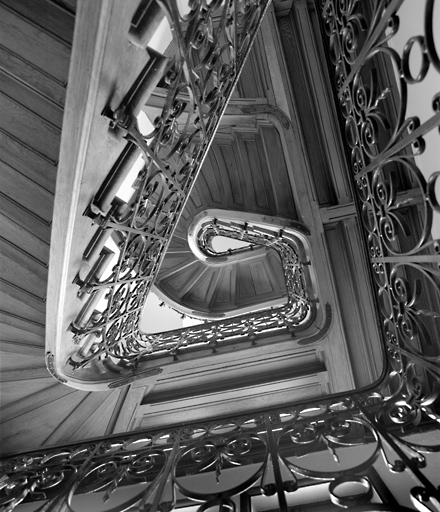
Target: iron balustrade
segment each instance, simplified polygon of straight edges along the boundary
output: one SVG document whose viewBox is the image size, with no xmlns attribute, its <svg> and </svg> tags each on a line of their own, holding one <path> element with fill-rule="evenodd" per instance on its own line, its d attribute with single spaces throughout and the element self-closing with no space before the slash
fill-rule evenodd
<svg viewBox="0 0 440 512">
<path fill-rule="evenodd" d="M 0 482 L 0 502 L 6 511 L 12 511 L 22 500 L 42 500 L 41 511 L 85 510 L 104 502 L 108 510 L 170 511 L 182 506 L 198 503 L 197 511 L 230 509 L 234 511 L 255 496 L 277 496 L 280 511 L 293 510 L 303 502 L 296 495 L 300 489 L 324 481 L 328 502 L 352 510 L 379 511 L 413 510 L 411 503 L 419 510 L 431 510 L 425 505 L 439 506 L 439 491 L 423 472 L 440 452 L 440 445 L 425 446 L 402 433 L 402 424 L 394 408 L 398 405 L 376 391 L 344 397 L 332 397 L 328 399 L 281 409 L 152 432 L 139 432 L 34 452 L 5 461 Z M 379 486 L 373 469 L 379 463 L 392 474 L 411 474 L 412 484 L 401 489 L 408 507 L 399 504 Z"/>
<path fill-rule="evenodd" d="M 121 360 L 119 373 L 109 387 L 121 386 L 151 374 L 152 368 L 142 371 L 142 363 L 170 355 L 177 360 L 180 353 L 208 348 L 215 353 L 220 346 L 248 341 L 253 345 L 259 340 L 267 336 L 287 333 L 299 338 L 295 340 L 300 346 L 315 342 L 324 336 L 331 324 L 331 312 L 329 304 L 324 309 L 323 316 L 320 320 L 320 328 L 301 336 L 301 332 L 306 330 L 317 318 L 317 298 L 313 298 L 313 287 L 309 269 L 308 252 L 305 244 L 307 228 L 298 224 L 302 231 L 289 229 L 276 229 L 259 224 L 247 223 L 243 224 L 228 220 L 205 217 L 192 236 L 199 252 L 206 255 L 209 261 L 213 262 L 218 258 L 222 264 L 225 258 L 224 254 L 212 252 L 211 239 L 217 235 L 249 242 L 252 247 L 272 248 L 278 252 L 283 270 L 286 286 L 286 301 L 283 306 L 262 309 L 246 314 L 218 320 L 206 320 L 202 324 L 158 333 L 139 332 L 126 334 L 121 342 L 114 346 L 110 355 Z M 98 358 L 111 371 L 116 369 L 112 359 L 109 364 L 96 348 L 100 340 L 92 333 L 81 346 L 78 355 L 70 358 L 69 363 L 74 367 L 86 366 Z M 95 301 L 92 288 L 89 303 Z M 246 257 L 246 252 L 240 252 L 240 258 Z"/>
<path fill-rule="evenodd" d="M 411 425 L 419 414 L 427 414 L 438 422 L 438 401 L 440 370 L 439 333 L 440 263 L 438 234 L 439 208 L 436 184 L 438 176 L 438 140 L 440 120 L 440 100 L 439 83 L 440 63 L 434 37 L 434 1 L 428 0 L 417 7 L 423 18 L 423 33 L 404 39 L 401 50 L 394 41 L 399 34 L 399 26 L 410 23 L 411 11 L 404 13 L 404 8 L 411 7 L 409 2 L 396 1 L 386 2 L 379 1 L 366 5 L 358 1 L 340 2 L 327 1 L 319 3 L 323 37 L 327 52 L 328 62 L 347 152 L 348 165 L 353 181 L 370 261 L 389 366 L 388 382 L 392 391 L 388 398 L 389 406 L 393 404 L 402 424 Z M 426 81 L 428 75 L 434 87 L 434 96 L 425 95 L 414 105 L 411 88 Z M 409 57 L 414 51 L 419 58 L 417 73 Z M 431 152 L 435 157 L 432 163 L 424 158 Z M 427 108 L 419 115 L 424 102 Z"/>
</svg>

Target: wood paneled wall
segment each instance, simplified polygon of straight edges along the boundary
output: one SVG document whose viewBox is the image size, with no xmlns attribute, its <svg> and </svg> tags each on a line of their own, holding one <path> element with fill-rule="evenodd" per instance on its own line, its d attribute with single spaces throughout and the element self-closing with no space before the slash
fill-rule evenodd
<svg viewBox="0 0 440 512">
<path fill-rule="evenodd" d="M 8 453 L 71 440 L 105 434 L 115 422 L 113 415 L 120 394 L 120 390 L 95 394 L 78 391 L 56 382 L 46 369 L 45 352 L 46 294 L 53 204 L 64 107 L 74 29 L 76 0 L 2 0 L 0 4 L 0 316 L 1 406 L 0 424 L 2 453 Z"/>
<path fill-rule="evenodd" d="M 74 14 L 52 2 L 19 1 L 7 0 L 0 3 L 0 197 L 1 248 L 0 261 L 1 282 L 0 295 L 2 351 L 8 353 L 2 357 L 2 379 L 13 383 L 24 371 L 28 378 L 40 378 L 47 375 L 44 362 L 45 306 L 51 225 L 57 161 L 60 144 L 64 102 L 73 33 Z M 15 357 L 16 351 L 20 351 L 20 357 Z"/>
<path fill-rule="evenodd" d="M 220 208 L 287 218 L 293 220 L 298 219 L 296 208 L 283 149 L 279 133 L 273 125 L 268 124 L 251 130 L 239 127 L 233 130 L 230 137 L 217 136 L 208 154 L 189 198 L 187 210 L 191 209 L 193 213 L 208 208 Z"/>
</svg>

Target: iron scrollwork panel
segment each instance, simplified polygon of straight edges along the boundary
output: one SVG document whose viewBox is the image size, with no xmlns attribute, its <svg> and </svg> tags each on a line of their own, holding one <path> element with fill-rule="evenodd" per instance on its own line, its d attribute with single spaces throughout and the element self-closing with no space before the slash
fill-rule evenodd
<svg viewBox="0 0 440 512">
<path fill-rule="evenodd" d="M 357 1 L 342 2 L 332 1 L 316 3 L 321 16 L 323 38 L 328 50 L 328 61 L 348 156 L 348 164 L 356 191 L 374 281 L 377 291 L 377 302 L 383 323 L 383 331 L 390 368 L 389 383 L 395 401 L 401 400 L 401 414 L 408 420 L 414 408 L 420 408 L 437 421 L 439 385 L 440 282 L 439 215 L 437 182 L 440 114 L 440 70 L 434 22 L 439 9 L 438 2 L 429 0 L 417 5 L 400 1 L 377 1 L 367 5 Z M 409 20 L 416 14 L 414 8 L 421 14 L 420 28 Z M 419 88 L 426 83 L 426 89 Z"/>
</svg>

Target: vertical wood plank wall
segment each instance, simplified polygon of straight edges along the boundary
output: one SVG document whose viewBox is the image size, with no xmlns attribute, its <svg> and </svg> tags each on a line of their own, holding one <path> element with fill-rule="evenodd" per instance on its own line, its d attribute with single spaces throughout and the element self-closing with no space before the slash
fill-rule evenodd
<svg viewBox="0 0 440 512">
<path fill-rule="evenodd" d="M 76 439 L 79 435 L 88 437 L 105 434 L 108 426 L 114 423 L 113 413 L 120 391 L 94 394 L 78 391 L 56 382 L 47 371 L 44 354 L 46 311 L 46 295 L 51 224 L 62 123 L 75 20 L 76 0 L 1 0 L 0 5 L 0 334 L 1 402 L 0 421 L 1 443 L 3 454 Z"/>
</svg>

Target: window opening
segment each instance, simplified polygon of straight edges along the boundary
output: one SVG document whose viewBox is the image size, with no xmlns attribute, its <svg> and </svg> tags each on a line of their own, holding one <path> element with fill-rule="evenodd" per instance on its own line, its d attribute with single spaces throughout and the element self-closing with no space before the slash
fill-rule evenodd
<svg viewBox="0 0 440 512">
<path fill-rule="evenodd" d="M 203 324 L 205 320 L 190 317 L 184 313 L 180 312 L 173 308 L 152 291 L 150 291 L 145 303 L 143 311 L 140 320 L 140 331 L 150 334 L 155 334 L 174 330 L 197 325 Z"/>
</svg>

